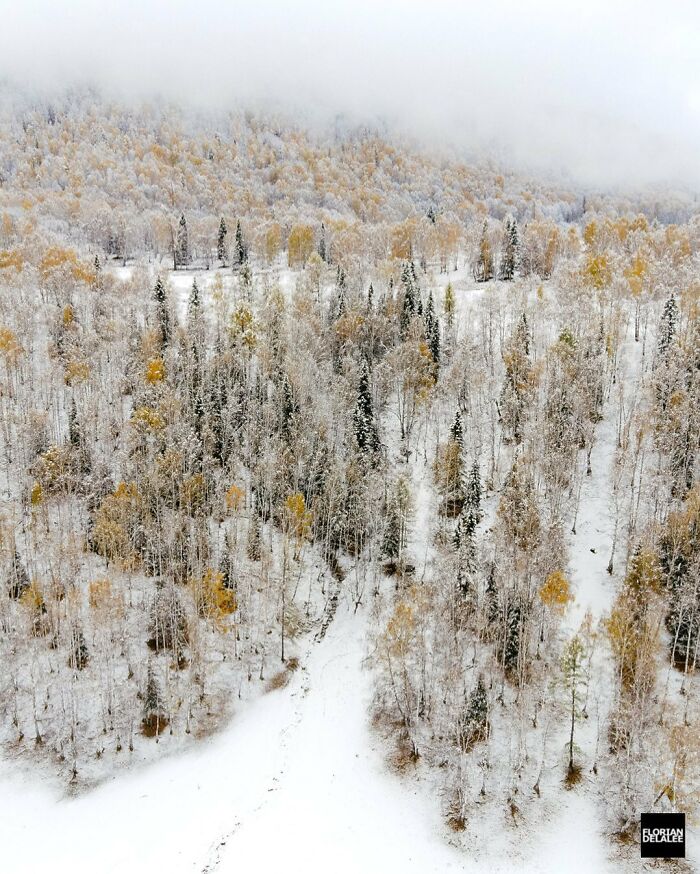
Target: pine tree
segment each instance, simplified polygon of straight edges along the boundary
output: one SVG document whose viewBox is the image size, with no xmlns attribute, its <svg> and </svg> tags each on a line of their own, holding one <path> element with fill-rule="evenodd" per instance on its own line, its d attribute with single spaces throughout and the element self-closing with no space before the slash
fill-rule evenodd
<svg viewBox="0 0 700 874">
<path fill-rule="evenodd" d="M 477 559 L 473 528 L 469 527 L 468 522 L 463 522 L 463 518 L 460 514 L 457 528 L 455 532 L 455 541 L 458 553 L 457 572 L 457 591 L 461 598 L 466 599 L 472 595 L 474 588 L 474 582 L 477 566 Z"/>
<path fill-rule="evenodd" d="M 374 307 L 374 290 L 371 282 L 368 289 L 367 302 L 367 308 L 369 312 L 372 312 Z"/>
<path fill-rule="evenodd" d="M 191 323 L 194 323 L 198 318 L 200 311 L 200 295 L 196 279 L 194 279 L 192 285 L 188 305 L 188 318 Z"/>
<path fill-rule="evenodd" d="M 453 539 L 456 550 L 459 551 L 466 539 L 472 538 L 476 529 L 477 521 L 476 516 L 466 503 L 463 506 L 457 521 Z"/>
<path fill-rule="evenodd" d="M 347 307 L 344 283 L 338 286 L 337 293 L 337 299 L 335 309 L 336 315 L 336 319 L 340 319 L 345 314 Z"/>
<path fill-rule="evenodd" d="M 68 419 L 69 431 L 69 442 L 74 448 L 79 449 L 83 447 L 83 436 L 81 427 L 77 415 L 77 410 L 74 398 L 72 396 Z"/>
<path fill-rule="evenodd" d="M 353 431 L 356 444 L 360 452 L 369 454 L 376 453 L 380 446 L 377 428 L 374 418 L 373 406 L 370 388 L 368 363 L 363 359 L 361 367 L 357 399 L 353 417 Z"/>
<path fill-rule="evenodd" d="M 505 610 L 505 631 L 502 644 L 501 657 L 505 672 L 511 676 L 518 670 L 521 651 L 522 623 L 523 619 L 521 607 L 516 597 L 507 606 Z"/>
<path fill-rule="evenodd" d="M 431 290 L 429 294 L 424 318 L 425 334 L 432 357 L 435 364 L 439 364 L 440 358 L 440 329 L 439 320 L 435 314 L 433 295 Z"/>
<path fill-rule="evenodd" d="M 321 225 L 319 242 L 318 253 L 323 262 L 327 262 L 326 239 L 326 234 L 325 225 L 322 221 Z"/>
<path fill-rule="evenodd" d="M 221 217 L 218 233 L 217 244 L 217 257 L 223 266 L 225 266 L 227 250 L 226 249 L 226 243 L 227 229 L 225 221 L 223 217 Z"/>
<path fill-rule="evenodd" d="M 678 314 L 678 307 L 673 293 L 665 303 L 660 320 L 658 331 L 658 352 L 660 359 L 666 360 L 668 356 L 668 352 L 674 340 L 677 328 Z"/>
<path fill-rule="evenodd" d="M 150 660 L 147 669 L 147 676 L 145 689 L 143 695 L 143 719 L 142 723 L 145 734 L 150 737 L 159 735 L 161 730 L 168 725 L 164 712 L 162 694 Z"/>
<path fill-rule="evenodd" d="M 465 500 L 465 504 L 473 516 L 477 525 L 481 520 L 482 516 L 481 505 L 481 496 L 482 492 L 479 465 L 478 460 L 475 459 L 471 468 L 466 490 Z"/>
<path fill-rule="evenodd" d="M 161 344 L 167 344 L 171 336 L 170 321 L 166 291 L 162 279 L 158 276 L 154 290 L 154 297 L 156 304 L 156 314 Z"/>
<path fill-rule="evenodd" d="M 406 338 L 411 321 L 417 310 L 416 300 L 417 294 L 414 265 L 410 262 L 405 262 L 402 272 L 401 279 L 403 290 L 403 295 L 402 310 L 400 320 L 400 335 L 402 339 Z"/>
<path fill-rule="evenodd" d="M 238 219 L 236 226 L 235 239 L 237 263 L 242 267 L 248 260 L 247 247 L 244 240 L 240 223 Z"/>
<path fill-rule="evenodd" d="M 499 272 L 500 279 L 508 281 L 513 280 L 517 267 L 518 245 L 518 237 L 517 224 L 515 218 L 508 217 L 505 223 L 503 248 Z"/>
<path fill-rule="evenodd" d="M 479 676 L 477 684 L 468 697 L 465 696 L 465 705 L 460 716 L 458 726 L 458 738 L 460 747 L 466 752 L 472 749 L 475 744 L 486 739 L 488 735 L 488 716 L 489 710 L 487 693 L 483 678 Z"/>
<path fill-rule="evenodd" d="M 460 450 L 463 449 L 463 428 L 461 415 L 459 410 L 457 410 L 452 424 L 450 428 L 450 437 L 460 448 Z"/>
<path fill-rule="evenodd" d="M 281 385 L 280 426 L 280 430 L 285 439 L 289 440 L 293 431 L 295 420 L 299 410 L 298 404 L 296 402 L 292 388 L 286 373 L 284 373 L 282 378 Z"/>
<path fill-rule="evenodd" d="M 381 551 L 382 555 L 393 562 L 399 558 L 401 550 L 401 522 L 398 507 L 393 495 L 388 503 L 382 540 Z"/>
<path fill-rule="evenodd" d="M 177 232 L 176 247 L 176 267 L 184 266 L 188 264 L 190 259 L 189 250 L 189 243 L 187 223 L 184 214 L 181 214 Z"/>
</svg>

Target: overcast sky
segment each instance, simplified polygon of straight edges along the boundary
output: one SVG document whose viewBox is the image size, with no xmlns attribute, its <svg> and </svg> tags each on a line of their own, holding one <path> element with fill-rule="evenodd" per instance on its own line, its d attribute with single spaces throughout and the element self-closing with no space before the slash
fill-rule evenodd
<svg viewBox="0 0 700 874">
<path fill-rule="evenodd" d="M 567 172 L 586 184 L 605 185 L 674 181 L 700 188 L 700 2 L 696 0 L 586 0 L 519 0 L 383 0 L 347 2 L 284 0 L 161 0 L 72 0 L 0 0 L 0 74 L 46 87 L 89 81 L 129 97 L 156 93 L 209 107 L 266 100 L 324 115 L 345 112 L 359 118 L 380 115 L 422 137 L 493 152 L 515 164 Z"/>
</svg>

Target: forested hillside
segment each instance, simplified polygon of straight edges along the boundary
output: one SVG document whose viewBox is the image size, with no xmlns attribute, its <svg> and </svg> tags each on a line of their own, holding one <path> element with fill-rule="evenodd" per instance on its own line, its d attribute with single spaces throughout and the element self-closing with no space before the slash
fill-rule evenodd
<svg viewBox="0 0 700 874">
<path fill-rule="evenodd" d="M 377 130 L 343 125 L 325 131 L 254 113 L 198 116 L 165 104 L 126 106 L 85 91 L 46 101 L 4 87 L 0 128 L 0 386 L 1 446 L 0 736 L 4 756 L 51 772 L 78 792 L 126 767 L 208 740 L 262 695 L 288 695 L 341 611 L 353 614 L 371 675 L 372 699 L 366 714 L 398 780 L 425 779 L 452 841 L 479 845 L 483 821 L 533 826 L 569 792 L 586 797 L 616 853 L 635 853 L 640 811 L 683 810 L 690 824 L 700 798 L 697 666 L 700 625 L 700 216 L 690 196 L 657 192 L 615 196 L 529 179 L 488 163 L 469 165 Z"/>
</svg>

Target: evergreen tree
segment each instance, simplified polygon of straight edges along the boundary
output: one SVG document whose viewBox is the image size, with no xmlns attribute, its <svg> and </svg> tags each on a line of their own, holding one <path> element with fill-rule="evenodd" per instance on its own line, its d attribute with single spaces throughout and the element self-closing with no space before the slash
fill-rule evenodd
<svg viewBox="0 0 700 874">
<path fill-rule="evenodd" d="M 482 517 L 481 504 L 481 496 L 482 492 L 480 476 L 480 471 L 478 462 L 475 458 L 471 468 L 466 489 L 465 504 L 474 517 L 476 523 L 480 522 Z"/>
<path fill-rule="evenodd" d="M 167 720 L 165 716 L 162 695 L 161 691 L 150 660 L 147 669 L 147 676 L 145 689 L 143 695 L 143 725 L 145 733 L 151 736 L 157 736 L 160 732 L 167 724 Z"/>
<path fill-rule="evenodd" d="M 355 441 L 358 448 L 362 453 L 376 453 L 380 446 L 377 428 L 374 418 L 373 405 L 371 395 L 367 362 L 363 359 L 361 367 L 357 399 L 353 417 L 353 429 Z"/>
<path fill-rule="evenodd" d="M 513 598 L 506 606 L 504 615 L 505 631 L 503 636 L 501 652 L 502 663 L 507 674 L 512 676 L 518 669 L 521 650 L 522 627 L 523 619 L 521 607 L 517 598 Z"/>
<path fill-rule="evenodd" d="M 192 285 L 188 305 L 188 318 L 192 324 L 195 322 L 199 316 L 200 312 L 200 295 L 196 279 L 194 279 Z"/>
<path fill-rule="evenodd" d="M 457 410 L 452 424 L 450 428 L 450 438 L 463 450 L 463 428 L 461 415 L 458 409 Z"/>
<path fill-rule="evenodd" d="M 289 440 L 291 436 L 299 409 L 298 405 L 295 400 L 293 390 L 286 373 L 284 372 L 281 383 L 280 429 L 280 430 L 285 439 Z"/>
<path fill-rule="evenodd" d="M 479 676 L 476 686 L 465 700 L 465 705 L 460 716 L 458 726 L 458 735 L 459 745 L 465 752 L 471 750 L 475 744 L 486 739 L 488 735 L 488 716 L 489 710 L 487 693 L 483 678 Z"/>
<path fill-rule="evenodd" d="M 660 320 L 658 331 L 658 353 L 660 359 L 665 360 L 668 358 L 668 352 L 674 340 L 676 334 L 678 318 L 678 307 L 673 293 L 665 303 Z"/>
<path fill-rule="evenodd" d="M 83 436 L 81 427 L 77 415 L 77 410 L 74 397 L 72 396 L 68 419 L 69 431 L 69 442 L 74 448 L 79 449 L 83 447 Z"/>
<path fill-rule="evenodd" d="M 369 312 L 372 312 L 374 307 L 374 290 L 371 282 L 368 289 L 367 302 L 367 308 Z"/>
<path fill-rule="evenodd" d="M 327 262 L 326 239 L 326 232 L 325 225 L 322 221 L 321 225 L 319 242 L 318 253 L 323 262 Z"/>
<path fill-rule="evenodd" d="M 513 279 L 517 268 L 518 246 L 518 237 L 517 224 L 515 218 L 508 217 L 505 223 L 503 248 L 499 272 L 499 277 L 503 280 L 509 281 Z"/>
<path fill-rule="evenodd" d="M 381 548 L 381 554 L 389 560 L 394 561 L 399 558 L 401 550 L 401 521 L 396 499 L 392 496 L 388 502 Z"/>
<path fill-rule="evenodd" d="M 227 226 L 223 217 L 221 217 L 218 233 L 217 242 L 217 257 L 223 266 L 225 266 L 227 250 L 226 249 Z"/>
<path fill-rule="evenodd" d="M 233 569 L 232 557 L 233 549 L 230 540 L 228 530 L 224 538 L 224 545 L 223 552 L 219 566 L 219 571 L 222 577 L 222 587 L 228 590 L 233 590 L 235 586 L 232 573 Z"/>
<path fill-rule="evenodd" d="M 186 266 L 190 261 L 189 249 L 189 243 L 187 223 L 184 214 L 181 215 L 177 231 L 175 267 Z"/>
<path fill-rule="evenodd" d="M 102 266 L 98 255 L 96 255 L 94 261 L 93 265 L 94 273 L 94 287 L 97 289 L 101 288 L 102 284 Z"/>
<path fill-rule="evenodd" d="M 459 515 L 453 539 L 456 550 L 459 551 L 466 539 L 472 539 L 476 528 L 477 520 L 475 515 L 465 502 Z"/>
<path fill-rule="evenodd" d="M 458 557 L 457 568 L 457 590 L 461 598 L 465 599 L 471 596 L 474 590 L 474 583 L 477 566 L 477 559 L 473 528 L 469 528 L 468 523 L 463 521 L 464 517 L 460 515 L 457 528 L 455 532 L 455 542 L 457 546 Z"/>
<path fill-rule="evenodd" d="M 243 266 L 247 262 L 248 256 L 247 251 L 247 247 L 244 240 L 239 219 L 236 224 L 235 241 L 237 262 L 239 266 Z"/>
<path fill-rule="evenodd" d="M 169 342 L 171 335 L 170 321 L 167 298 L 165 287 L 163 282 L 160 276 L 158 276 L 154 290 L 154 297 L 156 304 L 156 314 L 161 344 L 166 344 Z"/>
<path fill-rule="evenodd" d="M 402 272 L 401 279 L 403 290 L 403 295 L 402 310 L 400 320 L 400 335 L 402 339 L 406 338 L 411 321 L 417 310 L 416 300 L 417 296 L 417 292 L 414 265 L 410 262 L 405 262 Z"/>
<path fill-rule="evenodd" d="M 440 329 L 439 320 L 435 313 L 432 289 L 429 294 L 426 309 L 424 316 L 425 334 L 426 338 L 434 363 L 439 365 L 440 357 Z"/>
</svg>

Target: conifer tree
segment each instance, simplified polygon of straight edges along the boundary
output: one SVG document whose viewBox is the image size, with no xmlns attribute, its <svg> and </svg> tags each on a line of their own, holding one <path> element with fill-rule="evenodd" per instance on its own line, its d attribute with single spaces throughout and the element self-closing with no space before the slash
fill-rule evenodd
<svg viewBox="0 0 700 874">
<path fill-rule="evenodd" d="M 293 431 L 295 419 L 299 411 L 299 407 L 295 400 L 293 390 L 286 373 L 282 375 L 281 388 L 280 425 L 280 430 L 285 439 L 289 440 Z"/>
<path fill-rule="evenodd" d="M 476 458 L 472 465 L 469 476 L 466 490 L 465 503 L 470 512 L 472 513 L 477 525 L 481 520 L 482 516 L 481 505 L 481 492 L 482 494 L 479 464 Z"/>
<path fill-rule="evenodd" d="M 227 252 L 226 245 L 227 227 L 224 218 L 221 216 L 218 233 L 217 242 L 217 257 L 223 267 L 225 265 Z"/>
<path fill-rule="evenodd" d="M 477 563 L 476 547 L 474 537 L 474 529 L 469 527 L 469 523 L 464 515 L 460 515 L 454 538 L 458 556 L 457 569 L 457 590 L 461 598 L 465 599 L 473 595 Z"/>
<path fill-rule="evenodd" d="M 236 256 L 238 265 L 242 267 L 247 262 L 248 258 L 247 247 L 244 240 L 240 223 L 240 220 L 237 220 L 235 236 Z"/>
<path fill-rule="evenodd" d="M 361 453 L 372 454 L 377 452 L 380 446 L 377 428 L 375 421 L 369 379 L 369 371 L 366 360 L 363 359 L 360 370 L 360 375 L 357 399 L 353 417 L 353 431 L 356 445 Z"/>
<path fill-rule="evenodd" d="M 489 709 L 486 688 L 482 676 L 478 677 L 477 684 L 467 698 L 465 694 L 465 705 L 460 715 L 458 729 L 458 738 L 460 747 L 467 753 L 477 743 L 486 739 L 488 735 L 488 717 Z"/>
<path fill-rule="evenodd" d="M 457 410 L 452 424 L 450 428 L 450 437 L 462 450 L 464 445 L 463 429 L 461 413 Z"/>
<path fill-rule="evenodd" d="M 439 320 L 435 313 L 433 296 L 431 290 L 428 297 L 424 318 L 425 335 L 434 363 L 439 365 L 440 355 L 440 331 Z"/>
<path fill-rule="evenodd" d="M 189 262 L 190 258 L 189 251 L 189 241 L 187 223 L 183 212 L 180 219 L 177 231 L 175 267 L 186 266 Z"/>
<path fill-rule="evenodd" d="M 168 724 L 164 711 L 162 694 L 150 660 L 147 669 L 147 675 L 146 684 L 143 695 L 143 723 L 144 732 L 149 736 L 158 736 L 162 728 Z"/>
<path fill-rule="evenodd" d="M 403 290 L 402 310 L 400 320 L 400 334 L 402 339 L 406 338 L 411 320 L 417 312 L 417 293 L 415 275 L 415 270 L 412 262 L 405 262 L 402 272 L 401 279 Z"/>
<path fill-rule="evenodd" d="M 323 262 L 327 262 L 326 235 L 325 225 L 322 221 L 321 225 L 319 243 L 318 251 L 319 255 Z"/>
<path fill-rule="evenodd" d="M 517 266 L 518 244 L 518 237 L 517 224 L 515 218 L 508 217 L 505 222 L 503 247 L 499 272 L 499 278 L 508 281 L 513 280 Z"/>
<path fill-rule="evenodd" d="M 69 431 L 69 442 L 74 448 L 79 449 L 83 447 L 83 436 L 81 427 L 79 421 L 78 421 L 77 410 L 74 397 L 72 396 L 68 419 Z"/>
<path fill-rule="evenodd" d="M 389 560 L 394 561 L 399 558 L 401 550 L 401 522 L 398 507 L 395 499 L 392 494 L 388 502 L 381 548 L 381 554 Z"/>
<path fill-rule="evenodd" d="M 674 340 L 677 328 L 678 314 L 678 307 L 673 294 L 665 302 L 659 324 L 658 333 L 658 353 L 661 360 L 667 359 L 669 350 Z"/>
<path fill-rule="evenodd" d="M 194 279 L 192 285 L 188 305 L 188 318 L 191 322 L 195 322 L 199 315 L 200 311 L 200 297 L 199 290 L 196 279 Z"/>
<path fill-rule="evenodd" d="M 156 316 L 158 324 L 159 336 L 161 344 L 167 344 L 171 336 L 170 320 L 165 286 L 160 276 L 158 276 L 154 290 L 154 297 L 156 304 Z"/>
</svg>

